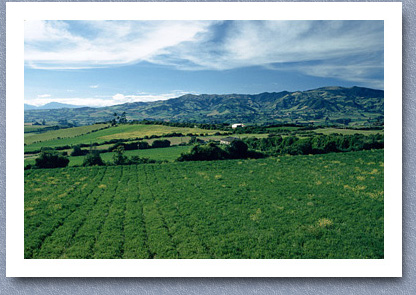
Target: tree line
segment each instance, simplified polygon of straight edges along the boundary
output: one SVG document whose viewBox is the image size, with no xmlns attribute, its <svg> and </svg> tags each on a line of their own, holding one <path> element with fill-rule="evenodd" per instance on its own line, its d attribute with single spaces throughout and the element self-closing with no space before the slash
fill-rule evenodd
<svg viewBox="0 0 416 295">
<path fill-rule="evenodd" d="M 272 156 L 288 154 L 292 155 L 321 154 L 335 152 L 344 152 L 375 149 L 384 149 L 384 136 L 381 134 L 377 134 L 365 136 L 361 134 L 347 135 L 332 134 L 330 135 L 318 135 L 310 137 L 302 138 L 291 136 L 284 137 L 280 136 L 274 136 L 266 138 L 247 138 L 243 141 L 251 148 L 260 151 Z"/>
</svg>

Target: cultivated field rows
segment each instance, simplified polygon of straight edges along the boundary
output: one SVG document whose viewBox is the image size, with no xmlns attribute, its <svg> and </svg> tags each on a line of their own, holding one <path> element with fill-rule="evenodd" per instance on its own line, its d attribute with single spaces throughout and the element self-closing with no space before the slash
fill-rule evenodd
<svg viewBox="0 0 416 295">
<path fill-rule="evenodd" d="M 383 150 L 309 156 L 289 156 L 256 160 L 238 160 L 96 167 L 31 170 L 25 171 L 25 258 L 139 258 L 363 258 L 383 258 L 384 247 L 383 240 Z"/>
</svg>

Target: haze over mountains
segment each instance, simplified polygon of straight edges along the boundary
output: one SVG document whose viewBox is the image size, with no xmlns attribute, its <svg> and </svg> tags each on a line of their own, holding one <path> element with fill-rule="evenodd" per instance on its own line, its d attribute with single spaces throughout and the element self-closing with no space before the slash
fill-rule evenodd
<svg viewBox="0 0 416 295">
<path fill-rule="evenodd" d="M 28 104 L 24 104 L 24 110 L 42 110 L 51 109 L 70 108 L 79 108 L 84 106 L 73 105 L 55 102 L 51 102 L 41 106 L 36 106 Z"/>
<path fill-rule="evenodd" d="M 345 124 L 357 122 L 365 123 L 374 120 L 382 121 L 384 116 L 384 91 L 360 87 L 345 88 L 341 87 L 324 87 L 306 91 L 262 93 L 254 95 L 240 94 L 227 94 L 223 95 L 209 94 L 193 95 L 189 94 L 163 101 L 129 103 L 107 107 L 99 108 L 72 106 L 65 105 L 58 109 L 39 109 L 25 110 L 25 122 L 31 122 L 45 120 L 49 122 L 57 122 L 61 120 L 74 121 L 78 124 L 89 124 L 111 120 L 114 113 L 126 112 L 128 120 L 162 120 L 184 122 L 213 123 L 233 123 L 237 122 L 252 123 L 319 123 L 331 121 Z M 59 103 L 51 103 L 53 107 L 58 107 Z"/>
</svg>

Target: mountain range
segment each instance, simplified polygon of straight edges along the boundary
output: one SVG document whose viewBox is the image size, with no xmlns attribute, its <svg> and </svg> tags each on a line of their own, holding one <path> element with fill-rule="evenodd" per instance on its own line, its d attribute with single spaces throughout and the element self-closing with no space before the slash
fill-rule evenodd
<svg viewBox="0 0 416 295">
<path fill-rule="evenodd" d="M 83 107 L 75 109 L 71 108 L 66 108 L 50 110 L 44 110 L 38 109 L 25 111 L 25 122 L 31 122 L 44 120 L 56 122 L 60 120 L 74 121 L 78 124 L 89 124 L 111 120 L 114 113 L 126 112 L 128 120 L 159 120 L 183 122 L 216 123 L 310 123 L 334 122 L 345 124 L 354 123 L 361 124 L 376 121 L 381 122 L 384 117 L 384 91 L 360 87 L 347 88 L 334 86 L 304 91 L 262 93 L 253 95 L 245 94 L 207 94 L 195 95 L 189 94 L 167 100 L 150 102 L 137 102 L 99 108 Z"/>
<path fill-rule="evenodd" d="M 84 106 L 73 105 L 55 102 L 51 102 L 41 106 L 36 106 L 28 104 L 24 104 L 24 110 L 42 110 L 51 109 L 70 108 L 79 108 Z"/>
</svg>

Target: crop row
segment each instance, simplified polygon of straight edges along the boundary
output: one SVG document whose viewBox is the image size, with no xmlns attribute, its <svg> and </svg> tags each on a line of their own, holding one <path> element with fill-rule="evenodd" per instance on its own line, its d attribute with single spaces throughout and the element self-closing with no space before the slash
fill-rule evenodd
<svg viewBox="0 0 416 295">
<path fill-rule="evenodd" d="M 25 172 L 25 258 L 274 258 L 383 258 L 384 253 L 383 206 L 384 201 L 383 178 L 383 150 L 369 151 L 309 156 L 292 156 L 253 160 L 237 160 L 202 162 L 193 162 L 84 168 L 45 169 Z"/>
</svg>

